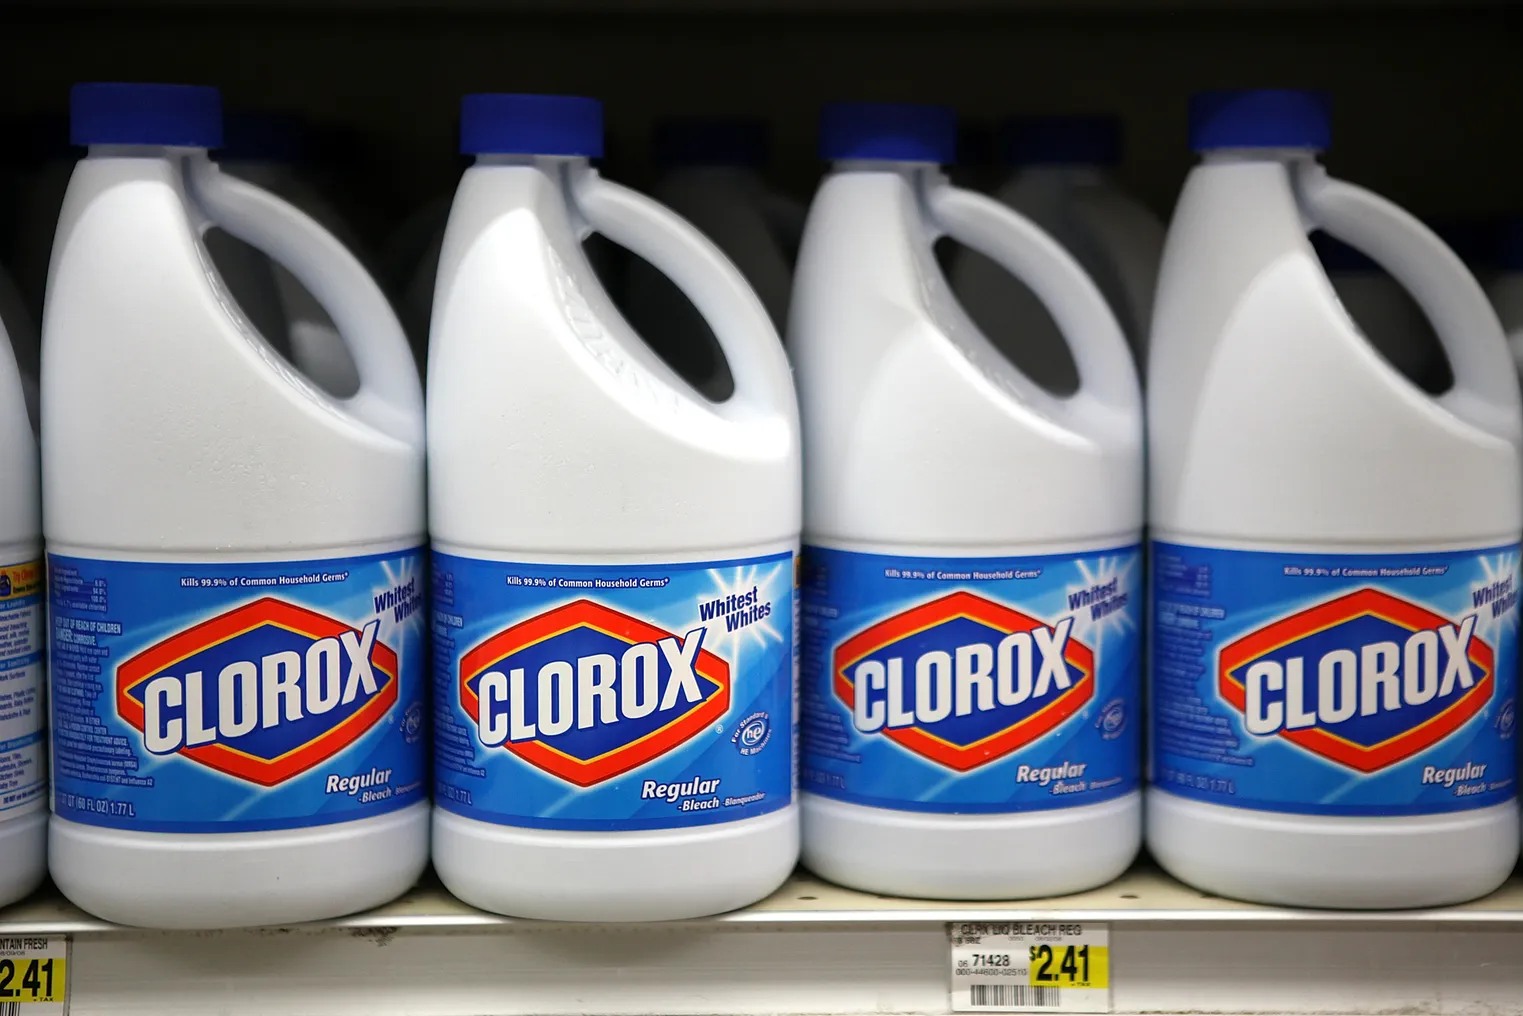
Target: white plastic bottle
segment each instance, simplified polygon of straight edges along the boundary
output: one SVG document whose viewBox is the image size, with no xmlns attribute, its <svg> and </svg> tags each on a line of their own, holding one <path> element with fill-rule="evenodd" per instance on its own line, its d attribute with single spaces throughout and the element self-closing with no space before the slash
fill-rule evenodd
<svg viewBox="0 0 1523 1016">
<path fill-rule="evenodd" d="M 34 439 L 40 412 L 39 368 L 40 364 L 40 339 L 35 317 L 30 313 L 25 295 L 13 278 L 4 268 L 0 266 L 0 324 L 6 329 L 24 398 L 24 402 L 34 435 Z"/>
<path fill-rule="evenodd" d="M 602 150 L 602 104 L 575 96 L 468 95 L 462 104 L 462 151 L 477 158 L 462 178 L 445 236 L 433 309 L 428 384 L 435 667 L 435 866 L 448 889 L 470 904 L 513 915 L 560 920 L 660 920 L 718 912 L 749 903 L 776 889 L 797 862 L 798 814 L 794 793 L 795 562 L 800 521 L 798 412 L 786 357 L 761 302 L 718 248 L 662 205 L 600 177 L 587 161 Z M 716 404 L 689 387 L 632 332 L 599 285 L 580 242 L 594 230 L 665 271 L 705 316 L 736 379 L 733 396 Z"/>
<path fill-rule="evenodd" d="M 73 139 L 89 149 L 70 182 L 53 254 L 43 328 L 43 509 L 49 559 L 53 789 L 49 868 L 58 886 L 77 905 L 110 921 L 163 928 L 225 927 L 322 919 L 380 904 L 411 886 L 428 860 L 428 808 L 425 769 L 424 452 L 421 389 L 405 339 L 383 295 L 341 243 L 283 200 L 223 173 L 206 155 L 220 140 L 220 99 L 215 89 L 173 85 L 83 84 L 71 96 Z M 248 324 L 211 266 L 201 235 L 215 224 L 281 262 L 317 297 L 351 344 L 362 385 L 350 399 L 334 399 L 287 365 Z"/>
<path fill-rule="evenodd" d="M 1172 874 L 1210 892 L 1276 904 L 1344 908 L 1418 907 L 1456 903 L 1491 891 L 1511 872 L 1519 847 L 1515 788 L 1518 553 L 1523 517 L 1518 385 L 1495 314 L 1463 263 L 1420 221 L 1366 190 L 1330 177 L 1316 159 L 1331 139 L 1325 99 L 1319 92 L 1260 91 L 1202 94 L 1192 104 L 1192 146 L 1204 156 L 1186 182 L 1167 241 L 1154 322 L 1148 379 L 1152 581 L 1150 850 Z M 1456 380 L 1436 397 L 1412 384 L 1373 350 L 1338 299 L 1306 235 L 1318 228 L 1368 254 L 1406 287 L 1433 323 Z"/>
<path fill-rule="evenodd" d="M 654 141 L 654 158 L 662 171 L 652 195 L 695 225 L 731 259 L 761 300 L 779 331 L 785 326 L 792 283 L 792 262 L 802 235 L 805 211 L 800 203 L 770 186 L 764 175 L 770 156 L 770 143 L 765 122 L 740 119 L 669 120 L 657 125 Z M 634 290 L 629 297 L 633 306 L 642 296 Z"/>
<path fill-rule="evenodd" d="M 18 291 L 6 273 L 0 269 L 0 478 L 0 612 L 0 782 L 0 905 L 22 898 L 40 883 L 46 872 L 48 814 L 46 792 L 43 576 L 38 451 L 27 385 L 12 349 L 16 345 L 37 343 L 22 336 L 32 328 Z"/>
<path fill-rule="evenodd" d="M 769 186 L 763 175 L 770 155 L 766 123 L 743 119 L 675 119 L 657 123 L 652 154 L 661 173 L 651 195 L 694 225 L 735 264 L 762 302 L 778 331 L 785 326 L 792 279 L 792 267 L 803 226 L 804 207 Z M 724 397 L 731 383 L 721 353 L 701 316 L 670 281 L 647 262 L 630 259 L 625 282 L 625 309 L 631 325 L 647 339 L 664 359 L 711 397 Z"/>
<path fill-rule="evenodd" d="M 1117 187 L 1110 175 L 1122 157 L 1122 126 L 1118 118 L 1099 116 L 1016 117 L 1002 123 L 996 141 L 998 156 L 1015 171 L 994 196 L 1045 230 L 1076 258 L 1103 293 L 1122 326 L 1139 364 L 1145 362 L 1148 330 L 1164 236 L 1164 225 L 1150 209 Z M 1004 272 L 992 260 L 967 252 L 954 259 L 950 281 L 970 315 L 1031 378 L 1061 394 L 1072 390 L 1077 381 L 1063 336 L 1034 294 L 1009 285 Z"/>
<path fill-rule="evenodd" d="M 453 192 L 429 200 L 407 217 L 388 242 L 382 256 L 387 277 L 391 279 L 395 303 L 422 369 L 426 369 L 430 321 L 442 247 L 453 198 Z M 584 249 L 595 272 L 605 286 L 618 287 L 624 260 L 619 249 L 594 232 L 584 239 Z"/>
<path fill-rule="evenodd" d="M 1140 845 L 1142 419 L 1139 386 L 1122 332 L 1096 286 L 1055 240 L 1001 203 L 949 184 L 938 166 L 953 153 L 954 118 L 942 107 L 849 102 L 825 107 L 821 151 L 833 164 L 811 207 L 796 275 L 788 341 L 798 377 L 805 438 L 806 550 L 802 667 L 804 862 L 831 881 L 875 892 L 944 898 L 1005 898 L 1071 892 L 1107 882 L 1125 869 Z M 1082 384 L 1071 398 L 1055 397 L 1012 365 L 967 319 L 937 266 L 932 245 L 943 234 L 987 255 L 1041 296 L 1072 345 Z"/>
<path fill-rule="evenodd" d="M 1354 322 L 1377 350 L 1401 373 L 1422 387 L 1433 390 L 1447 373 L 1441 345 L 1422 311 L 1400 283 L 1386 273 L 1369 257 L 1320 231 L 1312 236 L 1313 245 L 1338 297 Z"/>
<path fill-rule="evenodd" d="M 299 165 L 306 156 L 307 142 L 303 122 L 292 114 L 246 112 L 229 115 L 224 145 L 216 154 L 216 161 L 231 175 L 269 191 L 293 204 L 341 241 L 352 252 L 358 250 L 357 239 L 325 197 L 303 177 Z M 323 389 L 342 399 L 358 391 L 360 377 L 343 338 L 322 306 L 280 263 L 260 258 L 261 267 L 267 267 L 292 362 Z"/>
<path fill-rule="evenodd" d="M 1428 225 L 1455 253 L 1472 273 L 1484 289 L 1489 287 L 1497 269 L 1496 259 L 1501 230 L 1510 219 L 1483 215 L 1436 216 L 1427 220 Z"/>
</svg>

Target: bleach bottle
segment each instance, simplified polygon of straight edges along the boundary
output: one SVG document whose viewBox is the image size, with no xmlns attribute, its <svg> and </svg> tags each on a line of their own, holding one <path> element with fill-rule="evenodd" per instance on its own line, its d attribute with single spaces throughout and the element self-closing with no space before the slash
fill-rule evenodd
<svg viewBox="0 0 1523 1016">
<path fill-rule="evenodd" d="M 988 197 L 950 185 L 938 166 L 952 156 L 956 129 L 951 112 L 936 106 L 848 103 L 825 107 L 820 150 L 833 165 L 811 206 L 798 266 L 789 333 L 805 428 L 806 553 L 802 666 L 804 862 L 820 876 L 867 891 L 942 898 L 992 899 L 1072 892 L 1108 882 L 1128 866 L 1140 844 L 1142 422 L 1140 388 L 1121 330 L 1098 289 L 1060 244 L 1023 217 Z M 962 311 L 937 265 L 932 246 L 944 234 L 988 256 L 1040 296 L 1071 343 L 1081 381 L 1073 396 L 1055 397 L 1000 354 Z"/>
<path fill-rule="evenodd" d="M 216 90 L 185 85 L 78 84 L 71 95 L 73 139 L 89 149 L 70 181 L 55 242 L 43 327 L 43 511 L 49 558 L 54 787 L 49 867 L 70 900 L 108 921 L 160 928 L 229 927 L 327 918 L 380 904 L 410 888 L 427 861 L 423 410 L 420 384 L 404 336 L 382 293 L 344 246 L 300 211 L 265 191 L 224 174 L 206 155 L 221 140 L 220 98 Z M 201 237 L 215 224 L 281 263 L 318 298 L 350 346 L 362 382 L 355 396 L 335 399 L 290 367 L 248 323 L 212 265 Z"/>
<path fill-rule="evenodd" d="M 429 329 L 441 250 L 454 195 L 452 191 L 429 200 L 407 217 L 388 240 L 382 253 L 383 271 L 390 283 L 395 304 L 422 370 L 426 372 Z M 624 253 L 599 234 L 590 233 L 584 242 L 584 251 L 605 288 L 618 289 L 624 273 Z"/>
<path fill-rule="evenodd" d="M 1330 177 L 1316 157 L 1330 142 L 1329 112 L 1320 92 L 1254 91 L 1197 95 L 1191 110 L 1192 143 L 1203 159 L 1186 181 L 1165 249 L 1149 365 L 1152 752 L 1147 839 L 1153 855 L 1174 875 L 1212 893 L 1283 905 L 1352 908 L 1422 907 L 1455 903 L 1487 893 L 1508 877 L 1520 845 L 1515 788 L 1519 537 L 1523 521 L 1519 387 L 1495 313 L 1461 260 L 1418 220 L 1371 192 Z M 1343 308 L 1306 234 L 1318 228 L 1372 257 L 1408 290 L 1432 322 L 1452 368 L 1455 384 L 1437 397 L 1418 388 L 1377 353 Z"/>
<path fill-rule="evenodd" d="M 24 405 L 30 421 L 35 443 L 40 410 L 40 335 L 26 298 L 18 284 L 4 267 L 0 265 L 0 326 L 5 329 L 8 340 L 0 344 L 11 348 L 24 398 Z"/>
<path fill-rule="evenodd" d="M 1119 118 L 1104 116 L 1040 116 L 1011 118 L 1000 125 L 996 138 L 996 154 L 1015 171 L 994 196 L 1048 232 L 1075 257 L 1107 298 L 1139 363 L 1145 362 L 1148 331 L 1165 227 L 1152 211 L 1114 184 L 1111 174 L 1122 158 L 1122 126 Z M 953 262 L 951 284 L 976 324 L 992 337 L 1010 345 L 1009 354 L 1029 376 L 1057 392 L 1072 391 L 1077 381 L 1065 338 L 1034 293 L 1009 286 L 1006 274 L 994 261 L 965 250 Z"/>
<path fill-rule="evenodd" d="M 657 123 L 652 154 L 661 172 L 652 195 L 699 229 L 729 257 L 762 302 L 779 332 L 786 322 L 794 259 L 803 227 L 804 208 L 768 185 L 763 175 L 770 155 L 766 123 L 754 119 L 675 119 Z M 647 262 L 630 259 L 625 286 L 625 303 L 630 323 L 647 339 L 663 358 L 711 398 L 725 398 L 734 383 L 727 373 L 723 356 L 698 311 L 665 276 Z"/>
<path fill-rule="evenodd" d="M 781 885 L 798 859 L 798 811 L 794 798 L 795 566 L 800 520 L 798 412 L 787 360 L 764 307 L 724 255 L 691 226 L 658 203 L 602 178 L 588 163 L 602 151 L 602 104 L 566 96 L 481 94 L 463 99 L 460 145 L 477 160 L 461 179 L 444 240 L 433 307 L 428 378 L 435 682 L 435 866 L 448 889 L 471 905 L 512 915 L 559 920 L 620 921 L 675 919 L 718 912 L 751 903 Z M 588 262 L 581 242 L 593 230 L 666 272 L 701 312 L 729 361 L 736 389 L 723 403 L 706 399 L 661 361 L 619 315 Z"/>
<path fill-rule="evenodd" d="M 1489 292 L 1502 268 L 1498 262 L 1499 246 L 1506 238 L 1509 224 L 1520 220 L 1487 216 L 1464 215 L 1460 216 L 1445 216 L 1429 220 L 1430 227 L 1460 258 L 1485 290 Z"/>
<path fill-rule="evenodd" d="M 1313 246 L 1341 303 L 1374 348 L 1405 376 L 1429 391 L 1440 391 L 1447 386 L 1447 372 L 1442 349 L 1424 313 L 1400 283 L 1383 271 L 1373 259 L 1324 233 L 1318 231 L 1311 236 Z"/>
<path fill-rule="evenodd" d="M 804 227 L 805 211 L 802 205 L 769 185 L 764 176 L 770 157 L 770 141 L 765 121 L 741 119 L 674 119 L 657 124 L 654 137 L 654 159 L 662 171 L 652 195 L 695 225 L 731 259 L 761 300 L 779 331 L 785 327 L 792 282 L 792 266 Z M 632 305 L 640 298 L 639 292 L 630 292 Z"/>
<path fill-rule="evenodd" d="M 46 793 L 43 569 L 37 439 L 28 382 L 12 349 L 23 344 L 35 348 L 37 340 L 23 337 L 32 328 L 19 292 L 4 270 L 0 270 L 0 475 L 6 479 L 0 486 L 0 906 L 25 896 L 40 883 L 46 873 L 48 812 Z"/>
<path fill-rule="evenodd" d="M 356 238 L 322 194 L 305 179 L 299 168 L 308 155 L 307 129 L 295 115 L 264 112 L 243 112 L 228 116 L 223 147 L 216 153 L 217 162 L 231 175 L 265 189 L 295 205 L 341 241 L 351 252 L 359 249 Z M 359 388 L 357 369 L 342 336 L 318 300 L 282 265 L 266 258 L 260 258 L 261 268 L 267 268 L 292 362 L 320 387 L 341 399 L 353 395 Z"/>
</svg>

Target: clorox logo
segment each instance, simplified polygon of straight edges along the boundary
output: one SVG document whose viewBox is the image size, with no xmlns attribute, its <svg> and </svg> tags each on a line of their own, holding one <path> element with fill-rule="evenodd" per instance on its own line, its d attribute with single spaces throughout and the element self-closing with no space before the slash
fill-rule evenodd
<svg viewBox="0 0 1523 1016">
<path fill-rule="evenodd" d="M 460 664 L 459 691 L 462 707 L 476 724 L 482 745 L 502 748 L 546 772 L 580 787 L 589 787 L 636 768 L 675 749 L 717 723 L 730 707 L 731 673 L 727 662 L 702 647 L 706 627 L 698 626 L 681 636 L 584 598 L 503 630 L 466 653 Z"/>
<path fill-rule="evenodd" d="M 1457 622 L 1375 589 L 1363 589 L 1274 622 L 1224 647 L 1219 653 L 1219 692 L 1225 700 L 1243 714 L 1248 734 L 1281 737 L 1323 758 L 1363 773 L 1375 772 L 1410 758 L 1440 742 L 1480 712 L 1495 694 L 1494 650 L 1474 634 L 1476 615 Z"/>
<path fill-rule="evenodd" d="M 1057 727 L 1094 697 L 1095 666 L 1093 650 L 1071 636 L 1073 617 L 1065 617 L 1054 625 L 967 592 L 956 592 L 880 622 L 842 642 L 834 654 L 834 686 L 837 697 L 852 711 L 854 727 L 864 733 L 879 733 L 918 755 L 951 769 L 964 773 L 1010 754 Z"/>
<path fill-rule="evenodd" d="M 398 700 L 398 660 L 395 651 L 378 640 L 378 619 L 360 628 L 268 596 L 173 635 L 124 662 L 116 671 L 116 703 L 119 716 L 143 735 L 144 748 L 155 755 L 180 755 L 241 780 L 272 787 L 308 770 L 351 745 L 378 723 Z"/>
</svg>

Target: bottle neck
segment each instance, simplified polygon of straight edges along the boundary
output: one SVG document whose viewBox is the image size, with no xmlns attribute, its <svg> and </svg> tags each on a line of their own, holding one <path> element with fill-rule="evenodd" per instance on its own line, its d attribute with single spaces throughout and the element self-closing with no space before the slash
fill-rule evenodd
<svg viewBox="0 0 1523 1016">
<path fill-rule="evenodd" d="M 1299 147 L 1282 147 L 1276 148 L 1256 147 L 1254 148 L 1226 148 L 1209 150 L 1201 153 L 1202 164 L 1208 165 L 1252 163 L 1290 163 L 1308 160 L 1315 160 L 1319 153 L 1318 149 Z"/>
<path fill-rule="evenodd" d="M 97 144 L 88 146 L 86 158 L 93 159 L 177 159 L 194 155 L 207 155 L 207 148 L 183 146 Z"/>
<path fill-rule="evenodd" d="M 918 161 L 872 160 L 845 159 L 834 161 L 831 166 L 831 173 L 890 173 L 898 175 L 914 175 L 926 172 L 935 172 L 941 169 L 939 163 Z"/>
<path fill-rule="evenodd" d="M 588 164 L 589 158 L 582 156 L 544 155 L 526 154 L 497 154 L 480 154 L 475 157 L 474 166 L 480 168 L 495 168 L 499 167 L 520 168 L 537 168 L 552 172 L 556 172 L 563 167 L 571 167 Z"/>
</svg>

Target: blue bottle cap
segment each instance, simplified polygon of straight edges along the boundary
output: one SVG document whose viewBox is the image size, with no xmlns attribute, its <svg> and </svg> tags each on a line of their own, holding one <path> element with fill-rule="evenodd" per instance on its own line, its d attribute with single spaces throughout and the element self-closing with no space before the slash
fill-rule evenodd
<svg viewBox="0 0 1523 1016">
<path fill-rule="evenodd" d="M 1311 235 L 1311 241 L 1315 251 L 1325 270 L 1330 273 L 1343 274 L 1373 274 L 1383 271 L 1376 262 L 1357 249 L 1319 230 Z"/>
<path fill-rule="evenodd" d="M 1296 148 L 1320 151 L 1329 148 L 1331 139 L 1330 98 L 1327 92 L 1308 90 L 1265 89 L 1255 90 L 1202 92 L 1190 97 L 1190 146 L 1197 152 L 1234 148 Z"/>
<path fill-rule="evenodd" d="M 535 94 L 477 93 L 462 98 L 460 129 L 460 152 L 467 155 L 485 154 L 602 157 L 604 144 L 603 109 L 601 101 L 585 97 Z"/>
<path fill-rule="evenodd" d="M 224 119 L 224 138 L 219 150 L 219 158 L 231 160 L 243 160 L 298 164 L 306 161 L 308 153 L 308 130 L 302 118 L 296 114 L 256 111 L 229 112 Z"/>
<path fill-rule="evenodd" d="M 998 138 L 998 149 L 1001 160 L 1012 165 L 1049 165 L 1116 166 L 1122 161 L 1122 121 L 1115 116 L 1074 115 L 1014 117 L 1001 123 Z"/>
<path fill-rule="evenodd" d="M 733 118 L 675 118 L 656 123 L 653 140 L 653 159 L 659 167 L 722 166 L 761 169 L 767 165 L 769 153 L 769 132 L 766 122 L 759 119 Z"/>
<path fill-rule="evenodd" d="M 220 92 L 214 87 L 188 85 L 90 82 L 74 84 L 70 94 L 70 141 L 76 145 L 135 145 L 216 148 L 222 142 L 222 106 Z"/>
<path fill-rule="evenodd" d="M 945 106 L 903 103 L 837 102 L 822 107 L 820 123 L 820 155 L 827 160 L 876 160 L 948 164 L 955 160 L 957 145 L 957 124 L 953 109 Z"/>
</svg>

